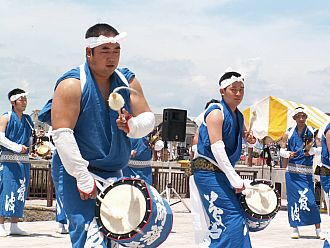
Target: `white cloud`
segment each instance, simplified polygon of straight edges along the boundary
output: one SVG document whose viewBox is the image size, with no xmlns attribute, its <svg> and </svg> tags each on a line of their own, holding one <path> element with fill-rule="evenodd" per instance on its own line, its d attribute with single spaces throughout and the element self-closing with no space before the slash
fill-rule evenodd
<svg viewBox="0 0 330 248">
<path fill-rule="evenodd" d="M 272 14 L 270 5 L 269 13 L 263 13 L 267 18 L 256 21 L 248 21 L 240 18 L 240 13 L 223 15 L 220 10 L 229 4 L 238 7 L 241 1 L 191 1 L 188 7 L 185 2 L 172 0 L 162 1 L 80 1 L 3 0 L 0 11 L 1 17 L 0 28 L 4 38 L 0 42 L 0 111 L 4 112 L 9 106 L 5 95 L 14 87 L 25 87 L 30 92 L 29 111 L 36 108 L 41 108 L 52 92 L 56 78 L 68 69 L 82 63 L 84 59 L 84 34 L 86 29 L 97 22 L 108 22 L 119 30 L 128 32 L 128 38 L 123 44 L 121 65 L 126 66 L 136 73 L 143 86 L 145 94 L 153 110 L 160 112 L 167 106 L 188 109 L 188 116 L 197 116 L 202 110 L 206 102 L 212 98 L 219 98 L 218 81 L 221 74 L 228 66 L 245 70 L 248 74 L 245 97 L 241 109 L 255 101 L 269 95 L 313 105 L 329 112 L 329 98 L 325 96 L 325 88 L 329 86 L 330 75 L 328 55 L 330 48 L 330 37 L 328 32 L 321 32 L 327 25 L 319 25 L 313 29 L 313 23 L 305 21 L 316 15 L 319 21 L 327 17 L 321 9 L 302 15 L 286 15 L 281 17 L 281 13 Z"/>
</svg>

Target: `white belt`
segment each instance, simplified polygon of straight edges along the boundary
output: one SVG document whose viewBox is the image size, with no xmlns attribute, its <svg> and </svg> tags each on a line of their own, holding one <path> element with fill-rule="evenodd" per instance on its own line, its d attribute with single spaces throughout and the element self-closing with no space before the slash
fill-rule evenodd
<svg viewBox="0 0 330 248">
<path fill-rule="evenodd" d="M 128 166 L 134 168 L 138 168 L 151 167 L 152 163 L 152 161 L 150 160 L 146 161 L 130 160 L 129 159 Z"/>
<path fill-rule="evenodd" d="M 19 154 L 4 152 L 2 152 L 0 156 L 0 162 L 23 162 L 28 163 L 29 161 L 29 155 L 27 154 Z"/>
<path fill-rule="evenodd" d="M 313 173 L 313 167 L 311 166 L 309 166 L 298 164 L 289 163 L 286 170 L 291 173 L 301 174 L 312 175 Z"/>
</svg>

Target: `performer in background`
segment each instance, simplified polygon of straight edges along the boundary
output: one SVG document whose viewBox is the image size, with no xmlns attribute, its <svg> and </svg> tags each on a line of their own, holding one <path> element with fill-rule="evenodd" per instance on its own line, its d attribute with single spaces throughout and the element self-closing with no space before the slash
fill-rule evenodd
<svg viewBox="0 0 330 248">
<path fill-rule="evenodd" d="M 153 150 L 152 146 L 155 146 L 149 142 L 149 138 L 147 136 L 137 139 L 130 139 L 132 147 L 131 153 L 131 157 L 128 163 L 128 166 L 123 169 L 123 177 L 134 177 L 142 179 L 146 181 L 150 185 L 152 185 L 152 160 Z"/>
<path fill-rule="evenodd" d="M 330 155 L 329 157 L 330 151 L 330 123 L 328 123 L 325 128 L 321 135 L 322 148 L 321 157 L 320 178 L 321 185 L 326 195 L 326 198 L 327 202 L 326 202 L 328 209 L 328 216 L 330 213 L 329 209 L 330 203 L 329 201 L 330 197 Z M 324 248 L 330 248 L 330 232 L 326 232 L 326 239 L 324 243 Z"/>
<path fill-rule="evenodd" d="M 24 90 L 16 88 L 8 93 L 8 98 L 13 108 L 0 117 L 0 150 L 2 150 L 0 157 L 0 237 L 7 236 L 7 233 L 4 226 L 5 218 L 11 218 L 11 223 L 9 233 L 11 235 L 27 235 L 29 234 L 18 227 L 18 220 L 23 217 L 23 211 L 27 195 L 27 191 L 30 179 L 29 147 L 31 144 L 31 140 L 33 128 L 33 122 L 29 115 L 24 114 L 27 104 L 27 94 Z"/>
<path fill-rule="evenodd" d="M 108 24 L 96 24 L 88 29 L 85 36 L 86 40 L 86 63 L 65 73 L 56 83 L 53 101 L 47 103 L 39 116 L 40 120 L 49 121 L 49 109 L 51 105 L 51 121 L 53 129 L 53 138 L 56 148 L 53 158 L 53 175 L 56 191 L 62 198 L 63 206 L 69 221 L 69 233 L 73 247 L 111 247 L 111 241 L 100 232 L 95 218 L 95 208 L 96 202 L 95 198 L 97 194 L 96 184 L 91 172 L 104 179 L 122 177 L 122 170 L 128 163 L 131 153 L 131 147 L 130 138 L 140 138 L 153 131 L 155 119 L 143 94 L 142 88 L 134 73 L 126 68 L 118 68 L 121 48 L 120 43 L 125 33 L 119 34 L 117 30 Z M 129 87 L 135 90 L 135 94 L 123 89 L 119 92 L 124 100 L 124 107 L 119 111 L 115 111 L 109 108 L 108 102 L 109 94 L 116 88 L 122 86 Z"/>
<path fill-rule="evenodd" d="M 313 138 L 314 134 L 314 130 L 310 127 L 306 125 L 307 116 L 307 111 L 301 107 L 295 109 L 292 115 L 293 118 L 296 122 L 296 126 L 287 130 L 283 138 L 280 151 L 280 155 L 288 161 L 286 172 L 286 186 L 288 205 L 288 217 L 289 223 L 292 228 L 291 238 L 296 239 L 300 238 L 298 226 L 315 225 L 316 237 L 320 239 L 324 239 L 324 235 L 321 231 L 320 226 L 321 220 L 319 206 L 316 204 L 315 195 L 313 173 L 313 162 L 314 154 L 321 151 L 315 147 Z"/>
<path fill-rule="evenodd" d="M 235 164 L 240 158 L 242 146 L 242 138 L 244 138 L 250 143 L 255 143 L 256 139 L 245 129 L 243 117 L 242 113 L 237 108 L 244 96 L 244 87 L 245 81 L 244 76 L 237 72 L 227 69 L 220 79 L 220 91 L 222 98 L 220 104 L 215 104 L 211 105 L 206 109 L 202 123 L 199 129 L 199 134 L 197 148 L 198 157 L 193 161 L 192 166 L 195 182 L 203 203 L 204 208 L 209 218 L 208 232 L 201 247 L 219 247 L 226 248 L 251 247 L 248 228 L 245 221 L 244 212 L 238 198 L 238 194 L 245 189 L 244 182 L 234 169 Z"/>
</svg>

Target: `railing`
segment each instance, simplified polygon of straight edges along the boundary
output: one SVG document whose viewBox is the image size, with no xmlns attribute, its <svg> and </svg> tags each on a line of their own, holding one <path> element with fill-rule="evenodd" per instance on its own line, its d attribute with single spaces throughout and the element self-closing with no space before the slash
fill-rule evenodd
<svg viewBox="0 0 330 248">
<path fill-rule="evenodd" d="M 47 207 L 51 207 L 52 205 L 53 200 L 55 197 L 54 193 L 54 189 L 51 174 L 51 162 L 46 160 L 36 160 L 31 162 L 30 177 L 30 181 L 28 191 L 28 199 L 47 199 Z"/>
<path fill-rule="evenodd" d="M 52 206 L 53 199 L 55 198 L 55 193 L 51 176 L 51 161 L 45 160 L 37 161 L 39 160 L 32 160 L 31 163 L 31 168 L 30 173 L 31 177 L 28 192 L 28 198 L 32 199 L 36 198 L 47 199 L 47 205 L 48 207 Z M 190 196 L 189 187 L 189 176 L 187 172 L 188 168 L 177 166 L 171 166 L 171 172 L 168 166 L 161 166 L 153 166 L 153 185 L 160 193 L 165 190 L 166 186 L 169 182 L 169 174 L 171 174 L 171 185 L 177 192 L 180 196 L 188 198 Z M 258 171 L 244 170 L 237 170 L 237 173 L 244 179 L 248 179 L 253 180 L 257 178 Z"/>
</svg>

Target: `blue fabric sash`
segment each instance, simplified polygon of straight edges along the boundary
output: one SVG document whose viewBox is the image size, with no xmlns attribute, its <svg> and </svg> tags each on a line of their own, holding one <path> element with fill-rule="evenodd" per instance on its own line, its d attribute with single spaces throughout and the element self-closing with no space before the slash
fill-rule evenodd
<svg viewBox="0 0 330 248">
<path fill-rule="evenodd" d="M 148 161 L 152 159 L 152 151 L 149 146 L 149 140 L 145 137 L 138 139 L 136 139 L 130 138 L 132 147 L 131 149 L 136 151 L 136 156 L 131 158 L 131 160 L 146 161 Z"/>
<path fill-rule="evenodd" d="M 329 122 L 325 129 L 324 133 L 322 135 L 322 146 L 321 161 L 322 163 L 329 166 L 330 167 L 329 153 L 328 148 L 326 141 L 325 135 L 326 133 L 330 128 L 330 124 Z"/>
<path fill-rule="evenodd" d="M 242 113 L 237 109 L 236 111 L 237 115 L 237 122 L 234 115 L 226 103 L 222 100 L 220 104 L 214 104 L 209 107 L 206 111 L 204 117 L 204 121 L 201 125 L 199 131 L 199 135 L 197 148 L 200 155 L 207 157 L 215 161 L 214 155 L 212 154 L 210 140 L 208 134 L 207 126 L 205 124 L 205 120 L 208 114 L 212 111 L 216 109 L 220 109 L 224 114 L 224 119 L 222 133 L 223 142 L 225 143 L 225 149 L 228 157 L 231 163 L 234 167 L 236 163 L 240 158 L 242 147 L 242 134 L 243 130 L 244 120 Z M 236 130 L 238 131 L 236 134 Z"/>
<path fill-rule="evenodd" d="M 8 123 L 6 128 L 5 135 L 8 139 L 19 144 L 22 144 L 26 146 L 29 146 L 30 138 L 32 134 L 33 122 L 30 116 L 25 114 L 24 113 L 21 120 L 20 120 L 17 114 L 13 111 L 12 110 L 10 117 L 10 119 Z M 12 151 L 2 146 L 1 145 L 1 149 L 4 151 Z M 6 114 L 10 114 L 10 112 L 6 112 Z"/>
<path fill-rule="evenodd" d="M 289 160 L 289 163 L 300 164 L 312 166 L 313 164 L 313 160 L 314 156 L 305 156 L 304 153 L 304 137 L 305 133 L 308 137 L 313 137 L 313 133 L 308 129 L 306 125 L 301 135 L 299 137 L 297 127 L 295 127 L 295 129 L 291 137 L 289 138 L 288 143 L 288 151 L 292 151 L 297 152 L 297 156 Z"/>
<path fill-rule="evenodd" d="M 80 113 L 74 131 L 74 135 L 83 158 L 89 161 L 89 169 L 99 169 L 107 171 L 116 171 L 121 169 L 126 166 L 130 156 L 131 148 L 130 141 L 126 134 L 117 128 L 116 120 L 118 117 L 118 112 L 113 110 L 108 107 L 90 71 L 87 61 L 83 67 L 86 78 L 86 82 L 83 88 L 80 106 Z M 56 83 L 55 89 L 61 81 L 70 78 L 80 79 L 80 68 L 78 67 L 71 70 L 58 79 Z M 111 92 L 116 88 L 120 86 L 126 86 L 125 82 L 121 80 L 117 73 L 113 73 L 110 79 L 110 87 L 109 91 Z M 50 123 L 51 100 L 49 100 L 44 107 L 39 116 L 39 120 Z M 130 106 L 130 93 L 126 90 L 121 90 L 120 93 L 123 97 L 125 101 L 124 108 L 129 112 L 131 111 Z M 126 68 L 118 69 L 124 76 L 129 83 L 135 75 Z"/>
</svg>

